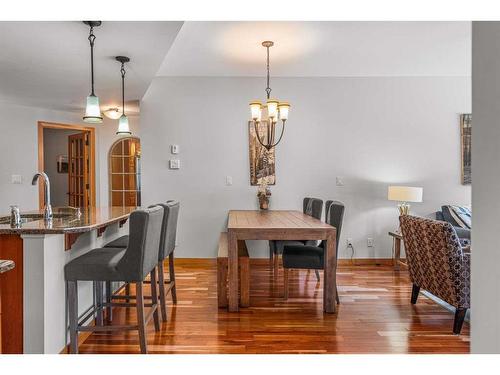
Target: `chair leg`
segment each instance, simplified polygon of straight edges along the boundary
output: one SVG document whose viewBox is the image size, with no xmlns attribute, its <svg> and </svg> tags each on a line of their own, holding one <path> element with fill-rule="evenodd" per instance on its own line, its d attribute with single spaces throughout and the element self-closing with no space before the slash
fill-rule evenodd
<svg viewBox="0 0 500 375">
<path fill-rule="evenodd" d="M 416 304 L 419 294 L 420 290 L 420 287 L 415 284 L 413 284 L 412 289 L 411 302 L 412 304 Z"/>
<path fill-rule="evenodd" d="M 128 296 L 130 296 L 130 283 L 126 283 L 125 288 L 125 294 Z"/>
<path fill-rule="evenodd" d="M 150 272 L 151 282 L 151 290 L 152 304 L 152 308 L 154 308 L 153 317 L 154 321 L 155 331 L 160 331 L 160 325 L 158 309 L 158 303 L 157 284 L 156 267 Z"/>
<path fill-rule="evenodd" d="M 269 243 L 269 259 L 272 264 L 273 261 L 275 250 L 275 245 L 274 241 L 270 240 Z"/>
<path fill-rule="evenodd" d="M 112 286 L 110 281 L 106 281 L 106 303 L 109 304 L 112 302 L 112 297 L 111 299 L 112 293 Z M 111 322 L 112 320 L 112 307 L 108 305 L 106 308 L 106 317 L 108 322 Z"/>
<path fill-rule="evenodd" d="M 140 345 L 142 355 L 143 354 L 147 354 L 146 329 L 144 310 L 143 282 L 135 282 L 136 290 L 136 305 L 138 326 Z"/>
<path fill-rule="evenodd" d="M 169 277 L 170 283 L 173 283 L 171 287 L 171 292 L 172 300 L 174 304 L 177 304 L 177 300 L 176 287 L 175 279 L 174 258 L 174 253 L 172 252 L 169 256 Z"/>
<path fill-rule="evenodd" d="M 466 308 L 457 308 L 455 314 L 453 330 L 453 333 L 459 335 L 461 331 L 467 310 Z"/>
<path fill-rule="evenodd" d="M 162 319 L 163 321 L 167 321 L 166 299 L 165 290 L 164 266 L 164 261 L 160 261 L 158 264 L 159 292 L 159 296 L 161 313 Z"/>
<path fill-rule="evenodd" d="M 338 288 L 336 288 L 336 303 L 339 304 L 340 304 L 340 301 L 338 292 Z"/>
<path fill-rule="evenodd" d="M 68 309 L 70 333 L 70 354 L 78 354 L 78 334 L 77 330 L 78 320 L 78 305 L 77 282 L 75 281 L 68 281 L 66 282 L 68 301 Z"/>
<path fill-rule="evenodd" d="M 103 282 L 101 281 L 94 281 L 94 282 L 96 286 L 96 300 L 97 308 L 96 325 L 99 326 L 103 326 Z"/>
<path fill-rule="evenodd" d="M 318 270 L 315 270 L 315 274 L 318 282 L 320 281 L 320 275 Z"/>
<path fill-rule="evenodd" d="M 273 261 L 274 259 L 274 275 L 277 276 L 279 272 L 279 254 L 276 253 L 274 256 Z"/>
<path fill-rule="evenodd" d="M 288 299 L 289 287 L 289 270 L 288 268 L 284 268 L 284 298 L 285 300 Z"/>
</svg>

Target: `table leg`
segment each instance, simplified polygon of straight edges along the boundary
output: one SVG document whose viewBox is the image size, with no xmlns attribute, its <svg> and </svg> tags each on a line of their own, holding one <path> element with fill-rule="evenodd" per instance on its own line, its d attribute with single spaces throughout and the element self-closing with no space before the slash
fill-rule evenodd
<svg viewBox="0 0 500 375">
<path fill-rule="evenodd" d="M 233 231 L 229 230 L 228 233 L 228 310 L 231 312 L 237 312 L 239 308 L 239 298 L 238 294 L 239 290 L 238 285 L 238 250 L 237 239 L 236 235 Z"/>
<path fill-rule="evenodd" d="M 401 239 L 397 238 L 394 238 L 394 269 L 396 270 L 400 270 L 400 262 L 401 244 Z"/>
<path fill-rule="evenodd" d="M 325 252 L 324 265 L 324 275 L 323 298 L 323 306 L 324 312 L 331 313 L 336 313 L 336 268 L 337 264 L 336 255 L 336 242 L 335 231 L 334 233 L 329 234 L 326 240 Z"/>
</svg>

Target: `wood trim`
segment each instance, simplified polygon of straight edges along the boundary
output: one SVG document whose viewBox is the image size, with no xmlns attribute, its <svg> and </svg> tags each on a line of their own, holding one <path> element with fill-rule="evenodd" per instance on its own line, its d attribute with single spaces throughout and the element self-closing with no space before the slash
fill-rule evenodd
<svg viewBox="0 0 500 375">
<path fill-rule="evenodd" d="M 95 163 L 95 128 L 86 126 L 39 121 L 37 122 L 38 132 L 38 171 L 44 171 L 44 129 L 54 129 L 77 130 L 89 132 L 90 148 L 90 164 L 91 166 L 90 177 L 91 199 L 90 206 L 95 207 L 96 205 Z M 44 185 L 42 179 L 39 182 L 39 208 L 43 210 L 44 204 Z"/>
<path fill-rule="evenodd" d="M 0 258 L 13 260 L 15 263 L 15 268 L 0 275 L 0 305 L 2 309 L 0 316 L 1 331 L 0 344 L 0 353 L 23 354 L 23 239 L 18 235 L 10 235 L 4 234 L 0 236 Z"/>
</svg>

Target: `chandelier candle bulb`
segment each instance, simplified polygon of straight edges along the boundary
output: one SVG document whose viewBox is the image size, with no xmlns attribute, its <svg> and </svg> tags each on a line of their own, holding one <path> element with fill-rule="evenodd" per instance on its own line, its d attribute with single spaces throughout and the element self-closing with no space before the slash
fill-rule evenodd
<svg viewBox="0 0 500 375">
<path fill-rule="evenodd" d="M 250 102 L 251 116 L 254 121 L 259 121 L 261 120 L 262 110 L 262 103 L 258 101 Z"/>
<path fill-rule="evenodd" d="M 284 102 L 278 105 L 279 112 L 279 116 L 280 120 L 285 121 L 288 119 L 288 115 L 290 106 L 288 103 Z"/>
<path fill-rule="evenodd" d="M 278 106 L 279 102 L 278 101 L 273 99 L 269 99 L 267 102 L 268 116 L 272 119 L 276 119 L 278 114 Z"/>
</svg>

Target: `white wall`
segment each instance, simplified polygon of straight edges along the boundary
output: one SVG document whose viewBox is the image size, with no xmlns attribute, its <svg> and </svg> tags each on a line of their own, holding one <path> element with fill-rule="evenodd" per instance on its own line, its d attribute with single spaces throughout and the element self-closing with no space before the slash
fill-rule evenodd
<svg viewBox="0 0 500 375">
<path fill-rule="evenodd" d="M 387 184 L 406 184 L 424 187 L 424 203 L 414 205 L 414 213 L 427 214 L 448 203 L 470 204 L 470 187 L 460 185 L 460 158 L 459 113 L 470 112 L 470 79 L 466 77 L 394 78 L 278 78 L 272 80 L 273 96 L 290 101 L 292 106 L 283 141 L 277 148 L 277 185 L 272 188 L 271 209 L 300 209 L 303 196 L 342 200 L 346 205 L 345 220 L 341 238 L 340 257 L 352 255 L 345 248 L 345 239 L 352 236 L 358 258 L 391 257 L 391 242 L 387 232 L 397 226 L 397 213 L 394 202 L 387 202 Z M 264 97 L 265 78 L 173 78 L 163 77 L 154 79 L 141 104 L 141 125 L 143 164 L 143 203 L 147 204 L 168 199 L 179 199 L 181 203 L 177 257 L 215 257 L 218 232 L 225 229 L 228 209 L 257 209 L 256 187 L 251 187 L 249 181 L 247 120 L 249 116 L 248 101 Z M 181 170 L 168 170 L 169 144 L 180 144 Z M 263 256 L 268 253 L 264 242 L 251 247 L 252 256 Z M 335 176 L 343 176 L 345 187 L 336 187 Z M 375 239 L 375 248 L 366 248 L 367 236 Z M 225 186 L 225 176 L 233 176 L 233 186 Z"/>
<path fill-rule="evenodd" d="M 80 113 L 67 112 L 17 105 L 4 102 L 0 102 L 0 214 L 9 214 L 9 206 L 13 204 L 19 205 L 22 211 L 38 209 L 38 187 L 30 185 L 32 177 L 38 168 L 38 148 L 37 121 L 53 122 L 80 125 L 89 125 L 82 122 Z M 96 196 L 98 205 L 106 206 L 108 202 L 108 176 L 107 157 L 110 146 L 119 137 L 115 135 L 117 120 L 105 119 L 103 124 L 96 125 Z M 129 117 L 132 132 L 138 134 L 138 117 Z M 23 181 L 21 185 L 11 184 L 11 176 L 14 174 L 22 175 Z"/>
<path fill-rule="evenodd" d="M 472 31 L 473 44 L 472 53 L 472 95 L 473 117 L 472 151 L 473 189 L 472 199 L 474 212 L 474 219 L 472 233 L 473 244 L 471 277 L 472 281 L 471 295 L 473 308 L 472 319 L 471 349 L 473 353 L 500 353 L 500 275 L 499 268 L 500 262 L 498 213 L 500 209 L 498 194 L 500 187 L 500 175 L 497 164 L 500 160 L 500 50 L 500 22 L 473 22 Z"/>
</svg>

